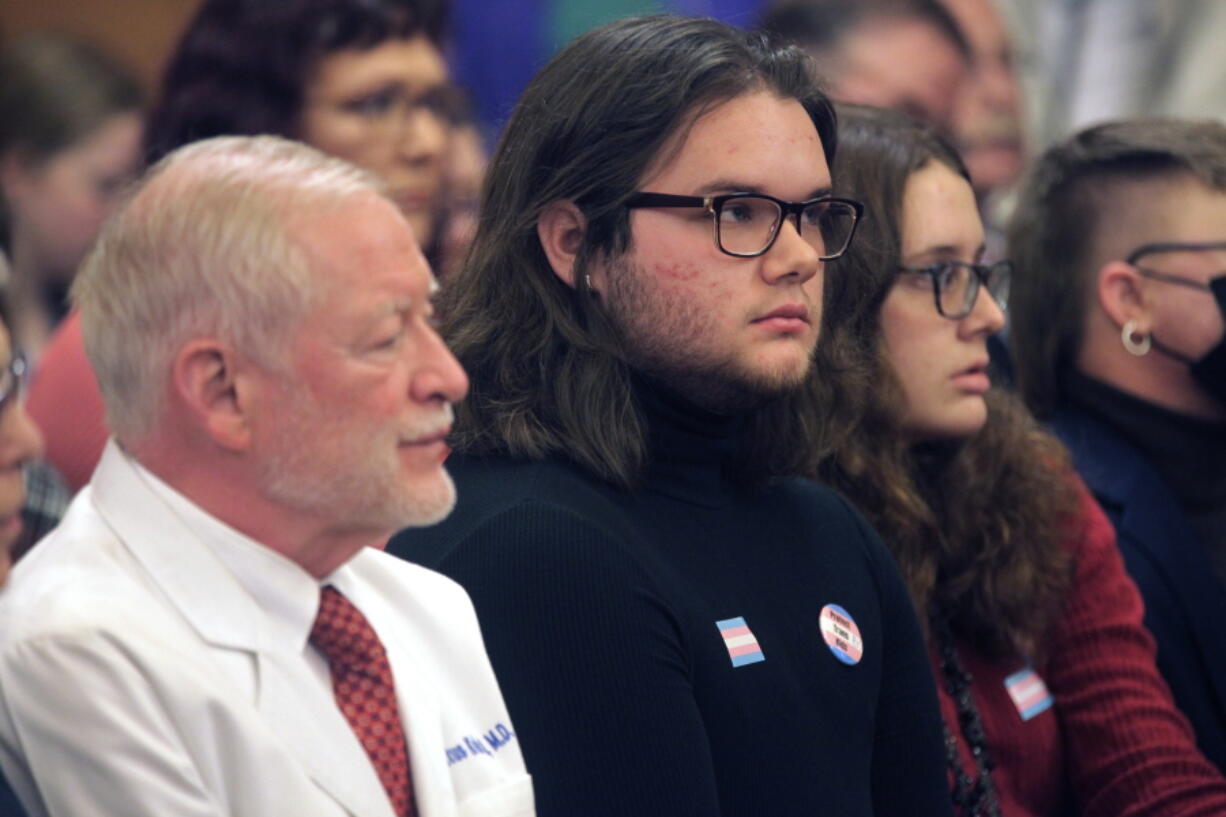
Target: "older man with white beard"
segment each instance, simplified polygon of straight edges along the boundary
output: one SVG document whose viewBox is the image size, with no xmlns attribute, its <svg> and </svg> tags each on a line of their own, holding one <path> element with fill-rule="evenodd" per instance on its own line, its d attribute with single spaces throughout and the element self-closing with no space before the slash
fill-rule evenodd
<svg viewBox="0 0 1226 817">
<path fill-rule="evenodd" d="M 431 326 L 433 279 L 404 218 L 364 172 L 307 147 L 271 137 L 210 139 L 181 149 L 156 165 L 104 232 L 72 291 L 114 434 L 93 477 L 61 525 L 20 565 L 0 604 L 0 764 L 31 815 L 432 815 L 533 813 L 531 785 L 465 591 L 445 578 L 379 552 L 394 529 L 433 523 L 450 513 L 456 494 L 444 466 L 452 403 L 466 394 L 468 378 Z"/>
</svg>

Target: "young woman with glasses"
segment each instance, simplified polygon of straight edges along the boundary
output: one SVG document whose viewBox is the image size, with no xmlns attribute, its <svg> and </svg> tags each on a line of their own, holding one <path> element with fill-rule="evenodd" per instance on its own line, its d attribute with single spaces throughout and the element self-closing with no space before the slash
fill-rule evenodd
<svg viewBox="0 0 1226 817">
<path fill-rule="evenodd" d="M 952 148 L 932 130 L 897 113 L 852 107 L 840 111 L 839 152 L 833 172 L 837 194 L 865 202 L 867 214 L 854 245 L 827 272 L 821 374 L 831 394 L 818 410 L 828 438 L 815 472 L 857 502 L 894 552 L 926 628 L 946 729 L 948 780 L 958 815 L 1178 815 L 1226 813 L 1226 781 L 1195 749 L 1191 734 L 1154 667 L 1154 643 L 1141 624 L 1142 604 L 1115 548 L 1113 530 L 1070 467 L 1062 447 L 1036 425 L 1014 397 L 991 388 L 986 340 L 1004 326 L 1009 266 L 983 263 L 983 229 L 965 166 Z"/>
</svg>

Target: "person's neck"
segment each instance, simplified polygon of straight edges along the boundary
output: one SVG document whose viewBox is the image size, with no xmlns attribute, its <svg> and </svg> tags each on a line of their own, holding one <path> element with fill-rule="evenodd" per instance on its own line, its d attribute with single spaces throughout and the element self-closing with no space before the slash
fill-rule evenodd
<svg viewBox="0 0 1226 817">
<path fill-rule="evenodd" d="M 291 508 L 265 496 L 257 478 L 238 456 L 223 453 L 214 456 L 196 451 L 173 456 L 146 447 L 132 454 L 143 467 L 197 507 L 245 536 L 296 563 L 315 578 L 322 578 L 332 573 L 367 546 L 382 548 L 394 531 L 350 528 L 339 529 L 328 519 L 328 509 Z"/>
<path fill-rule="evenodd" d="M 1171 412 L 1205 421 L 1218 422 L 1226 421 L 1226 407 L 1206 393 L 1192 377 L 1188 362 L 1172 356 L 1154 345 L 1146 355 L 1138 357 L 1130 354 L 1121 347 L 1118 336 L 1094 343 L 1088 339 L 1078 359 L 1076 370 L 1083 376 Z"/>
<path fill-rule="evenodd" d="M 1120 377 L 1092 377 L 1121 392 L 1170 412 L 1205 422 L 1226 422 L 1226 407 L 1204 392 L 1191 377 L 1186 364 L 1180 361 L 1171 360 L 1172 366 L 1163 366 L 1164 371 L 1149 377 L 1130 376 Z"/>
<path fill-rule="evenodd" d="M 705 505 L 723 504 L 731 493 L 731 476 L 744 417 L 719 414 L 700 407 L 658 380 L 637 378 L 634 386 L 647 427 L 649 444 L 649 479 L 652 488 L 688 502 Z"/>
<path fill-rule="evenodd" d="M 1135 447 L 1173 489 L 1185 507 L 1195 511 L 1220 507 L 1226 490 L 1226 421 L 1201 419 L 1165 408 L 1082 374 L 1074 373 L 1064 378 L 1063 388 L 1072 403 L 1106 424 Z"/>
</svg>

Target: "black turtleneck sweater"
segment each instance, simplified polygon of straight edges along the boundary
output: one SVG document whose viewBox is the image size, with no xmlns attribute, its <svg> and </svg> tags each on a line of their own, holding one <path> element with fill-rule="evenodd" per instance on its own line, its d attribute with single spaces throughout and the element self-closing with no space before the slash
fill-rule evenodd
<svg viewBox="0 0 1226 817">
<path fill-rule="evenodd" d="M 569 463 L 457 457 L 448 463 L 460 491 L 457 509 L 442 525 L 399 533 L 387 550 L 440 571 L 460 582 L 470 593 L 534 783 L 539 815 L 866 816 L 950 814 L 934 682 L 908 595 L 885 547 L 856 512 L 832 492 L 807 481 L 782 479 L 755 493 L 739 490 L 726 477 L 740 422 L 640 394 L 651 433 L 653 462 L 643 491 L 621 492 Z M 838 605 L 855 624 L 863 645 L 857 662 L 845 664 L 827 644 L 819 617 L 836 624 L 827 605 Z"/>
<path fill-rule="evenodd" d="M 1171 411 L 1078 373 L 1071 373 L 1063 384 L 1072 401 L 1108 425 L 1138 449 L 1171 489 L 1186 517 L 1208 550 L 1219 583 L 1226 589 L 1226 423 L 1208 421 Z"/>
</svg>

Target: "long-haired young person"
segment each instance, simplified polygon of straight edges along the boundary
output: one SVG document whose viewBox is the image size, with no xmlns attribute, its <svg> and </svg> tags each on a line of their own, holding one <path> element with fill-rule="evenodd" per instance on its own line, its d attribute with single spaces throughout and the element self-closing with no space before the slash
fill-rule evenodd
<svg viewBox="0 0 1226 817">
<path fill-rule="evenodd" d="M 450 524 L 398 534 L 387 550 L 447 573 L 469 589 L 535 780 L 540 815 L 937 815 L 950 812 L 943 792 L 939 717 L 923 644 L 905 588 L 882 543 L 840 497 L 800 477 L 815 429 L 801 407 L 820 325 L 823 268 L 852 241 L 859 204 L 830 195 L 836 129 L 831 105 L 812 80 L 802 53 L 709 20 L 651 16 L 620 21 L 587 33 L 558 54 L 528 86 L 490 164 L 473 252 L 443 292 L 444 331 L 472 378 L 471 396 L 457 407 L 453 471 L 461 498 Z"/>
<path fill-rule="evenodd" d="M 948 777 L 959 814 L 1025 817 L 1074 813 L 1088 816 L 1221 814 L 1226 807 L 1226 782 L 1195 749 L 1189 728 L 1155 669 L 1153 640 L 1141 625 L 1141 599 L 1123 567 L 1110 525 L 1068 465 L 1062 446 L 1037 427 L 1016 398 L 991 390 L 986 339 L 1003 327 L 1008 264 L 982 264 L 984 236 L 968 174 L 956 152 L 932 130 L 900 114 L 868 109 L 841 111 L 840 147 L 834 170 L 838 193 L 863 199 L 873 218 L 828 280 L 823 372 L 830 395 L 817 410 L 828 438 L 817 474 L 858 503 L 892 549 L 926 627 L 946 727 Z"/>
</svg>

